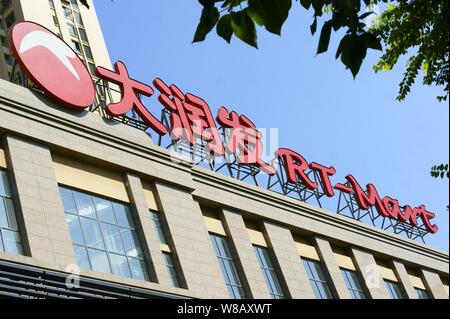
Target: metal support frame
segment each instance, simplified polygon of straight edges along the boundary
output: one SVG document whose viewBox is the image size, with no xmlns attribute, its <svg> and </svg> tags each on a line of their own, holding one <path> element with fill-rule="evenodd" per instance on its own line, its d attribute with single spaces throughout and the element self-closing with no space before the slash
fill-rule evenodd
<svg viewBox="0 0 450 319">
<path fill-rule="evenodd" d="M 160 146 L 190 158 L 193 164 L 206 166 L 210 170 L 232 177 L 241 181 L 249 181 L 258 186 L 262 185 L 261 180 L 263 174 L 257 166 L 240 164 L 235 154 L 226 153 L 221 162 L 217 161 L 215 157 L 210 154 L 207 148 L 207 143 L 200 138 L 196 138 L 194 146 L 182 140 L 173 140 L 169 134 L 165 136 L 158 136 L 156 144 Z M 419 239 L 425 243 L 424 237 L 428 234 L 422 222 L 417 227 L 379 215 L 373 207 L 366 210 L 359 208 L 353 195 L 339 192 L 336 212 L 341 215 L 390 231 L 396 234 L 402 234 L 413 240 Z M 310 170 L 307 174 L 312 181 L 317 182 L 318 186 L 317 190 L 310 190 L 300 180 L 296 183 L 289 183 L 286 176 L 281 159 L 276 159 L 272 162 L 277 171 L 274 176 L 268 176 L 266 189 L 309 203 L 314 202 L 321 208 L 323 207 L 321 201 L 325 194 L 322 188 L 319 173 Z M 111 117 L 105 112 L 106 105 L 119 101 L 114 101 L 114 94 L 121 95 L 121 91 L 111 87 L 107 81 L 100 79 L 94 79 L 96 98 L 94 104 L 89 108 L 89 112 L 96 112 L 106 119 L 128 125 L 145 132 L 152 138 L 149 127 L 141 121 L 138 115 L 133 111 L 126 115 L 118 117 Z M 167 127 L 171 129 L 170 113 L 167 109 L 162 109 L 160 121 Z M 227 145 L 231 130 L 220 126 L 219 131 L 223 144 Z M 18 84 L 40 92 L 21 71 L 22 83 Z M 13 74 L 17 66 L 15 61 L 13 68 Z"/>
<path fill-rule="evenodd" d="M 338 214 L 363 222 L 371 224 L 376 227 L 398 234 L 404 234 L 408 238 L 413 240 L 420 239 L 424 244 L 425 242 L 424 238 L 428 233 L 422 221 L 421 220 L 419 225 L 415 226 L 398 220 L 394 220 L 388 217 L 384 217 L 377 212 L 375 207 L 371 207 L 367 210 L 361 209 L 358 205 L 354 194 L 348 194 L 340 191 L 339 195 L 337 209 Z M 350 187 L 350 182 L 344 185 Z"/>
<path fill-rule="evenodd" d="M 267 189 L 277 192 L 281 193 L 287 196 L 298 199 L 301 201 L 309 203 L 314 200 L 321 209 L 322 207 L 321 198 L 325 196 L 322 187 L 318 173 L 314 171 L 310 171 L 306 174 L 312 181 L 317 183 L 318 186 L 316 190 L 311 190 L 299 180 L 295 183 L 290 183 L 283 168 L 284 166 L 283 160 L 281 158 L 273 161 L 274 166 L 277 168 L 275 176 L 270 176 L 268 180 Z"/>
</svg>

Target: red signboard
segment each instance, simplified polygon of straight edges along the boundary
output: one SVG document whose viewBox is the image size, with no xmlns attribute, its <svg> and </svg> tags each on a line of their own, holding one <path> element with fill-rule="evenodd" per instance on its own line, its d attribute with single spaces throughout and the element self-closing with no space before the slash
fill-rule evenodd
<svg viewBox="0 0 450 319">
<path fill-rule="evenodd" d="M 276 167 L 262 160 L 263 148 L 262 135 L 257 129 L 255 124 L 247 117 L 221 107 L 218 112 L 216 119 L 222 128 L 228 129 L 230 133 L 226 143 L 222 142 L 218 129 L 209 106 L 202 98 L 189 93 L 184 93 L 175 85 L 168 85 L 158 78 L 152 82 L 160 93 L 158 99 L 170 115 L 170 127 L 166 126 L 151 113 L 142 102 L 138 95 L 151 96 L 155 93 L 152 87 L 131 78 L 124 63 L 119 61 L 115 65 L 114 71 L 100 67 L 96 68 L 96 75 L 104 80 L 117 84 L 121 90 L 121 102 L 107 105 L 105 109 L 110 116 L 122 116 L 133 110 L 147 126 L 161 136 L 169 132 L 173 141 L 181 140 L 192 146 L 196 144 L 196 138 L 206 142 L 209 153 L 213 156 L 223 156 L 227 153 L 236 154 L 237 164 L 251 166 L 271 176 L 277 174 Z M 23 69 L 38 87 L 62 105 L 70 108 L 83 109 L 92 104 L 95 95 L 93 83 L 85 67 L 75 53 L 55 35 L 45 28 L 30 22 L 23 22 L 14 26 L 10 34 L 12 51 Z M 439 230 L 431 221 L 436 215 L 426 210 L 424 204 L 414 208 L 408 205 L 401 205 L 398 200 L 387 196 L 381 197 L 374 185 L 368 184 L 364 190 L 352 175 L 348 175 L 346 184 L 332 184 L 331 178 L 336 172 L 334 167 L 308 162 L 303 156 L 289 149 L 281 148 L 276 151 L 274 160 L 279 161 L 289 184 L 296 185 L 301 184 L 311 191 L 316 191 L 320 186 L 325 196 L 334 197 L 336 191 L 353 196 L 359 208 L 366 211 L 374 207 L 382 217 L 409 224 L 414 227 L 418 226 L 420 219 L 427 232 L 435 233 Z M 311 171 L 319 178 L 310 179 Z"/>
<path fill-rule="evenodd" d="M 56 35 L 42 26 L 31 22 L 22 22 L 14 26 L 9 35 L 9 42 L 14 55 L 21 68 L 33 82 L 49 96 L 61 104 L 79 110 L 87 108 L 94 102 L 95 96 L 95 89 L 90 75 L 86 67 L 76 53 L 63 41 Z"/>
</svg>

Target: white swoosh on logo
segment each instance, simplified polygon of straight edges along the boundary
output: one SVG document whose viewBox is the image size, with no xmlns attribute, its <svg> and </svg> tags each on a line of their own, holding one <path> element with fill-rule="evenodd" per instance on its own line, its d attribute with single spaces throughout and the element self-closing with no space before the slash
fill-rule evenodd
<svg viewBox="0 0 450 319">
<path fill-rule="evenodd" d="M 21 54 L 36 47 L 42 46 L 46 48 L 55 55 L 66 68 L 74 75 L 77 80 L 81 80 L 77 72 L 68 58 L 75 58 L 76 54 L 64 43 L 62 43 L 60 39 L 53 35 L 49 33 L 42 31 L 37 30 L 31 32 L 24 37 L 21 42 L 19 50 L 20 54 Z"/>
</svg>

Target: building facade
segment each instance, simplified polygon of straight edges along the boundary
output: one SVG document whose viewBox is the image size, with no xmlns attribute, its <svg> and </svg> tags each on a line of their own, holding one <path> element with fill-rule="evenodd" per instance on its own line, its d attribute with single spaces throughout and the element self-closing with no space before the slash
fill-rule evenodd
<svg viewBox="0 0 450 319">
<path fill-rule="evenodd" d="M 11 80 L 17 83 L 22 81 L 19 69 L 13 70 L 14 66 L 14 59 L 10 51 L 7 36 L 8 29 L 15 23 L 19 21 L 32 21 L 44 26 L 57 35 L 73 48 L 87 66 L 92 75 L 94 75 L 95 66 L 101 65 L 107 67 L 111 67 L 111 63 L 108 52 L 98 20 L 95 9 L 93 5 L 88 9 L 80 4 L 77 0 L 2 0 L 0 3 L 0 36 L 2 48 L 2 53 L 0 57 L 0 78 Z"/>
<path fill-rule="evenodd" d="M 172 298 L 289 298 L 388 299 L 449 298 L 449 254 L 419 243 L 293 199 L 211 171 L 181 159 L 174 160 L 172 152 L 152 143 L 147 133 L 131 126 L 104 118 L 93 112 L 75 112 L 62 107 L 39 92 L 0 79 L 0 297 L 48 297 L 73 298 L 93 297 Z M 50 1 L 48 12 L 40 14 L 48 21 L 27 14 L 26 4 L 48 1 L 3 1 L 2 24 L 13 11 L 16 18 L 39 22 L 45 26 L 54 25 L 52 15 L 58 17 L 59 32 L 67 44 L 77 40 L 64 26 L 78 20 L 75 12 L 80 12 L 89 40 L 96 36 L 99 41 L 79 42 L 90 46 L 93 58 L 88 57 L 83 46 L 80 55 L 85 61 L 109 67 L 110 63 L 93 7 L 88 11 L 73 1 Z M 72 21 L 67 6 L 75 17 Z"/>
</svg>

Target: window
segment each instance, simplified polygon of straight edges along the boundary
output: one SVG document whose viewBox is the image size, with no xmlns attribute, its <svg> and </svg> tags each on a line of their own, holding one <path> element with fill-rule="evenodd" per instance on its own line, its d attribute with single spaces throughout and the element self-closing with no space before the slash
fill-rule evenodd
<svg viewBox="0 0 450 319">
<path fill-rule="evenodd" d="M 88 42 L 87 34 L 86 33 L 84 29 L 80 28 L 78 28 L 79 33 L 82 41 L 87 42 Z"/>
<path fill-rule="evenodd" d="M 53 0 L 48 0 L 49 5 L 50 9 L 55 10 L 55 6 Z"/>
<path fill-rule="evenodd" d="M 92 52 L 89 46 L 83 45 L 84 50 L 86 58 L 92 60 L 93 60 L 93 57 Z"/>
<path fill-rule="evenodd" d="M 82 53 L 81 50 L 81 46 L 79 42 L 72 40 L 72 47 L 75 52 L 80 54 Z"/>
<path fill-rule="evenodd" d="M 74 9 L 79 10 L 79 9 L 78 5 L 77 0 L 72 0 L 70 1 Z"/>
<path fill-rule="evenodd" d="M 175 287 L 180 288 L 181 286 L 179 280 L 177 271 L 175 266 L 173 260 L 171 253 L 165 252 L 163 252 L 163 257 L 166 268 L 168 271 L 171 282 L 174 288 Z"/>
<path fill-rule="evenodd" d="M 153 224 L 155 228 L 158 239 L 162 245 L 163 244 L 168 245 L 168 244 L 164 231 L 163 231 L 161 222 L 160 213 L 154 211 L 150 211 Z"/>
<path fill-rule="evenodd" d="M 426 290 L 425 289 L 415 288 L 415 289 L 418 299 L 431 299 L 430 293 Z"/>
<path fill-rule="evenodd" d="M 74 13 L 75 19 L 78 25 L 82 26 L 84 25 L 83 22 L 82 18 L 80 13 L 75 11 Z"/>
<path fill-rule="evenodd" d="M 177 270 L 175 266 L 173 258 L 168 242 L 167 238 L 162 226 L 161 216 L 158 212 L 150 210 L 151 219 L 152 219 L 155 230 L 159 241 L 164 247 L 160 248 L 162 249 L 163 259 L 170 278 L 173 286 L 177 288 L 181 288 L 181 286 Z"/>
<path fill-rule="evenodd" d="M 143 255 L 129 207 L 123 204 L 63 187 L 59 187 L 71 236 L 75 255 L 80 268 L 141 280 L 149 280 Z"/>
<path fill-rule="evenodd" d="M 95 70 L 96 68 L 94 64 L 92 63 L 88 63 L 88 68 L 91 74 L 91 75 L 96 76 Z"/>
<path fill-rule="evenodd" d="M 321 264 L 317 261 L 312 260 L 308 259 L 302 259 L 303 264 L 307 273 L 309 279 L 314 292 L 317 299 L 332 299 L 333 297 L 330 290 L 324 273 L 322 269 Z"/>
<path fill-rule="evenodd" d="M 268 249 L 264 247 L 260 246 L 254 245 L 254 250 L 256 254 L 260 267 L 262 271 L 270 294 L 273 299 L 283 299 L 285 298 L 274 266 Z"/>
<path fill-rule="evenodd" d="M 54 25 L 57 27 L 59 27 L 59 23 L 58 19 L 55 15 L 51 16 L 53 17 Z"/>
<path fill-rule="evenodd" d="M 392 281 L 388 280 L 384 280 L 386 288 L 392 300 L 393 299 L 405 299 L 401 288 L 397 282 Z"/>
<path fill-rule="evenodd" d="M 67 24 L 68 28 L 68 31 L 71 36 L 76 37 L 78 36 L 77 33 L 76 29 L 74 25 L 70 23 Z"/>
<path fill-rule="evenodd" d="M 63 7 L 64 14 L 67 19 L 71 21 L 74 21 L 72 11 L 70 7 L 64 6 Z"/>
<path fill-rule="evenodd" d="M 23 255 L 22 244 L 17 222 L 16 217 L 12 196 L 6 172 L 1 170 L 0 171 L 0 251 L 5 252 L 11 253 L 19 255 Z"/>
<path fill-rule="evenodd" d="M 362 286 L 360 282 L 358 274 L 354 271 L 346 269 L 341 269 L 344 279 L 344 280 L 352 298 L 353 299 L 366 299 L 366 296 Z"/>
<path fill-rule="evenodd" d="M 14 12 L 11 12 L 5 19 L 6 28 L 9 29 L 16 21 L 15 15 Z"/>
<path fill-rule="evenodd" d="M 246 298 L 245 291 L 242 282 L 240 278 L 234 261 L 226 238 L 222 236 L 215 234 L 210 233 L 210 238 L 212 242 L 222 273 L 224 277 L 225 281 L 230 297 L 234 299 L 242 299 Z"/>
</svg>

